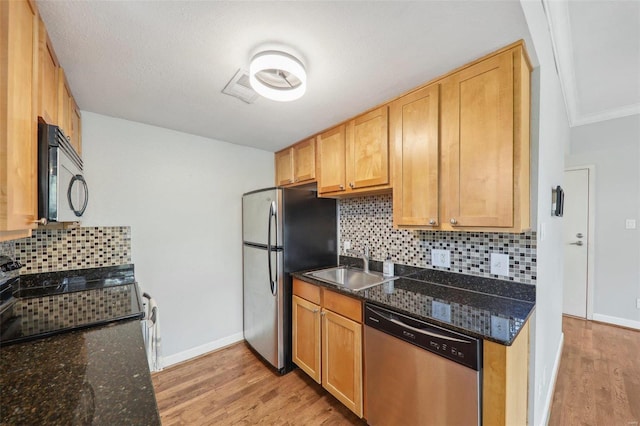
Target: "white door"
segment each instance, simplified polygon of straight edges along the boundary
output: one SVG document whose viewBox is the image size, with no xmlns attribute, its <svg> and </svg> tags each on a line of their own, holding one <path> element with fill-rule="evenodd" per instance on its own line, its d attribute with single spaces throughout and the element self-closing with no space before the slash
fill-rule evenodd
<svg viewBox="0 0 640 426">
<path fill-rule="evenodd" d="M 564 172 L 564 190 L 565 194 L 564 211 L 564 255 L 565 261 L 564 270 L 563 313 L 570 315 L 587 318 L 588 272 L 589 188 L 589 169 L 578 169 Z"/>
</svg>

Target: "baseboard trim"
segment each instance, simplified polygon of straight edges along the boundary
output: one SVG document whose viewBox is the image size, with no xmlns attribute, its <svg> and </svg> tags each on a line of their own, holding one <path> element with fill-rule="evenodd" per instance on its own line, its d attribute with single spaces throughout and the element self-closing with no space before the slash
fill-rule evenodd
<svg viewBox="0 0 640 426">
<path fill-rule="evenodd" d="M 207 353 L 224 347 L 242 340 L 244 339 L 243 331 L 229 336 L 181 352 L 163 358 L 163 363 L 165 368 L 191 359 Z"/>
<path fill-rule="evenodd" d="M 593 313 L 593 321 L 597 321 L 611 324 L 629 328 L 640 330 L 640 321 L 628 320 L 628 319 Z"/>
<path fill-rule="evenodd" d="M 564 333 L 561 333 L 561 337 L 555 359 L 551 378 L 550 382 L 550 386 L 548 388 L 548 392 L 545 399 L 544 412 L 541 418 L 545 420 L 544 421 L 543 425 L 547 425 L 549 421 L 550 414 L 553 397 L 557 380 L 558 373 L 563 350 L 564 338 Z"/>
</svg>

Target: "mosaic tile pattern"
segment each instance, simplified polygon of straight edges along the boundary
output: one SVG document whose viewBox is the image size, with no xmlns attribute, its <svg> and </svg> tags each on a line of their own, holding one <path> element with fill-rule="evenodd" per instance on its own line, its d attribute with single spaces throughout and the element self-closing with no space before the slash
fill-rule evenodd
<svg viewBox="0 0 640 426">
<path fill-rule="evenodd" d="M 15 240 L 15 257 L 25 266 L 21 270 L 22 274 L 111 266 L 131 263 L 131 232 L 130 227 L 82 227 L 73 229 L 61 230 L 39 229 L 33 231 L 32 237 Z"/>
<path fill-rule="evenodd" d="M 24 336 L 67 328 L 76 327 L 133 314 L 132 299 L 132 287 L 128 285 L 91 290 L 59 294 L 49 296 L 23 299 L 19 299 L 14 307 L 14 311 L 21 316 L 21 324 Z"/>
<path fill-rule="evenodd" d="M 352 248 L 360 250 L 365 243 L 369 245 L 372 259 L 382 261 L 389 254 L 395 263 L 426 268 L 436 269 L 530 284 L 536 284 L 536 233 L 532 231 L 520 234 L 500 233 L 425 231 L 394 229 L 392 225 L 392 194 L 385 194 L 339 200 L 339 226 L 340 242 L 351 241 Z M 509 278 L 490 274 L 490 256 L 491 252 L 509 254 Z M 431 265 L 431 249 L 443 249 L 450 250 L 451 258 L 451 268 L 444 268 Z M 352 256 L 340 247 L 339 254 Z"/>
<path fill-rule="evenodd" d="M 6 241 L 4 242 L 0 242 L 0 255 L 8 256 L 9 257 L 13 259 L 15 255 L 15 242 L 13 241 Z"/>
</svg>

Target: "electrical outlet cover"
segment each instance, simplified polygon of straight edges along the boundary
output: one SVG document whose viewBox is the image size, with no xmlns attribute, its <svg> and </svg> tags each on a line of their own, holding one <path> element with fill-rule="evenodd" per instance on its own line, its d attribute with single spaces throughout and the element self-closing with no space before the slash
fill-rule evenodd
<svg viewBox="0 0 640 426">
<path fill-rule="evenodd" d="M 343 247 L 345 251 L 351 249 L 351 241 L 344 241 L 343 243 Z"/>
<path fill-rule="evenodd" d="M 449 304 L 436 301 L 432 301 L 432 317 L 441 321 L 451 323 L 451 307 Z"/>
<path fill-rule="evenodd" d="M 496 275 L 505 276 L 509 277 L 509 257 L 507 254 L 491 253 L 490 260 L 491 267 L 490 268 L 490 273 Z"/>
<path fill-rule="evenodd" d="M 499 317 L 491 315 L 491 336 L 497 339 L 504 340 L 509 340 L 509 319 Z"/>
<path fill-rule="evenodd" d="M 451 266 L 450 259 L 450 251 L 441 249 L 431 249 L 432 266 L 437 266 L 449 268 Z"/>
</svg>

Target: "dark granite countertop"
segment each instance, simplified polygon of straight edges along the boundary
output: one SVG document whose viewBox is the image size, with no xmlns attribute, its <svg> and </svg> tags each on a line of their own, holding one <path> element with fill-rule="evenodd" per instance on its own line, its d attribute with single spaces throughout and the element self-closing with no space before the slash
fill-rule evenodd
<svg viewBox="0 0 640 426">
<path fill-rule="evenodd" d="M 535 308 L 535 286 L 502 280 L 467 275 L 438 270 L 426 269 L 396 264 L 395 275 L 402 277 L 397 280 L 360 291 L 354 291 L 306 276 L 304 271 L 291 274 L 296 278 L 341 292 L 368 302 L 389 308 L 438 325 L 476 337 L 506 345 L 511 345 Z M 450 305 L 450 317 L 434 314 L 434 302 Z M 339 263 L 362 268 L 362 261 L 357 258 L 341 256 Z M 371 270 L 381 271 L 382 262 L 371 261 L 370 266 Z"/>
<path fill-rule="evenodd" d="M 0 312 L 0 347 L 18 343 L 80 328 L 106 324 L 114 321 L 134 319 L 141 319 L 144 314 L 140 295 L 134 274 L 134 265 L 125 265 L 22 275 L 14 285 L 12 302 Z"/>
<path fill-rule="evenodd" d="M 147 362 L 140 322 L 135 320 L 128 320 L 102 326 L 75 331 L 1 348 L 0 357 L 2 368 L 0 375 L 0 424 L 59 425 L 83 424 L 102 425 L 161 425 Z"/>
</svg>

